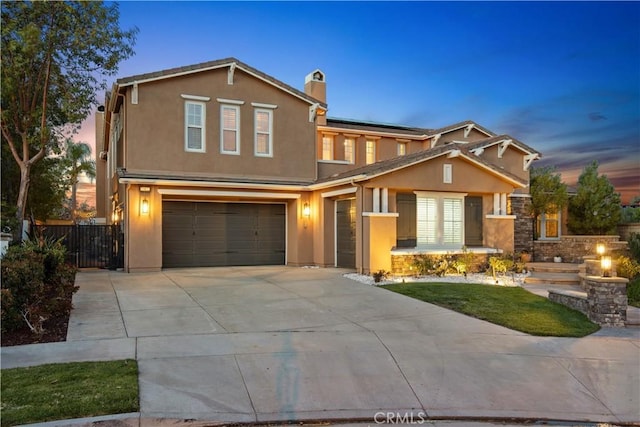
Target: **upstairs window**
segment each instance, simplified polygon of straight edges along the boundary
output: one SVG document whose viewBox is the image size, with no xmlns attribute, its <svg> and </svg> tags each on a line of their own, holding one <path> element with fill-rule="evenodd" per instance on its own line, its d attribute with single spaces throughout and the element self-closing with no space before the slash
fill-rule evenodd
<svg viewBox="0 0 640 427">
<path fill-rule="evenodd" d="M 273 111 L 265 109 L 256 109 L 254 118 L 255 124 L 255 136 L 254 140 L 255 146 L 255 155 L 265 157 L 273 157 L 272 148 Z"/>
<path fill-rule="evenodd" d="M 376 142 L 373 140 L 367 140 L 366 143 L 366 164 L 371 164 L 375 162 L 376 160 Z"/>
<path fill-rule="evenodd" d="M 355 161 L 355 153 L 354 149 L 355 145 L 355 140 L 352 138 L 346 138 L 344 141 L 344 160 L 352 165 Z"/>
<path fill-rule="evenodd" d="M 200 102 L 186 101 L 185 104 L 185 151 L 192 152 L 205 152 L 205 112 L 206 108 L 204 103 Z"/>
<path fill-rule="evenodd" d="M 240 114 L 240 110 L 238 106 L 226 105 L 221 105 L 221 153 L 226 154 L 240 154 L 240 134 L 239 130 Z"/>
<path fill-rule="evenodd" d="M 334 139 L 332 135 L 323 135 L 322 142 L 322 160 L 333 160 L 333 155 Z"/>
<path fill-rule="evenodd" d="M 406 155 L 406 148 L 407 144 L 403 142 L 398 142 L 397 147 L 397 154 L 398 156 L 402 156 Z"/>
</svg>

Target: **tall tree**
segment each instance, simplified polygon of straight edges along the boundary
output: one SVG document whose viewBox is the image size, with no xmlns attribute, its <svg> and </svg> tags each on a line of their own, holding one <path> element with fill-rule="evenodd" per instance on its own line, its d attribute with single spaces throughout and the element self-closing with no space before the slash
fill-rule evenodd
<svg viewBox="0 0 640 427">
<path fill-rule="evenodd" d="M 44 220 L 58 216 L 65 203 L 65 194 L 68 187 L 66 181 L 62 164 L 63 158 L 59 156 L 47 156 L 33 166 L 31 173 L 31 185 L 29 186 L 26 210 L 28 215 L 33 215 L 34 219 Z M 2 203 L 1 219 L 3 230 L 6 225 L 10 230 L 17 230 L 18 226 L 15 213 L 20 180 L 20 170 L 11 153 L 8 144 L 2 144 L 1 161 L 2 178 L 0 192 Z"/>
<path fill-rule="evenodd" d="M 606 176 L 598 174 L 598 162 L 594 161 L 584 169 L 578 180 L 577 194 L 570 199 L 568 226 L 570 231 L 575 234 L 596 235 L 607 234 L 615 230 L 616 226 L 620 220 L 621 213 L 620 208 L 621 201 L 620 194 L 616 193 L 614 187 Z"/>
<path fill-rule="evenodd" d="M 96 176 L 96 163 L 91 157 L 91 147 L 85 143 L 75 143 L 70 139 L 68 139 L 65 146 L 63 163 L 68 184 L 71 188 L 71 199 L 70 208 L 71 218 L 75 223 L 77 215 L 77 188 L 80 176 L 84 174 L 87 177 L 92 181 Z"/>
<path fill-rule="evenodd" d="M 1 2 L 2 15 L 1 22 L 2 61 L 1 72 L 2 85 L 1 116 L 2 141 L 8 144 L 13 157 L 20 168 L 20 182 L 17 200 L 16 217 L 21 225 L 25 212 L 32 168 L 52 150 L 56 150 L 64 137 L 79 126 L 97 103 L 97 91 L 106 89 L 106 77 L 117 73 L 118 63 L 132 55 L 137 29 L 123 30 L 119 28 L 119 13 L 117 3 L 106 5 L 101 2 L 57 1 Z"/>
<path fill-rule="evenodd" d="M 537 235 L 537 219 L 543 214 L 551 214 L 556 212 L 567 206 L 568 198 L 567 186 L 562 181 L 560 173 L 557 172 L 555 167 L 551 166 L 532 168 L 530 174 L 530 188 L 531 202 L 529 206 L 529 211 L 536 221 L 534 221 L 534 235 Z"/>
</svg>

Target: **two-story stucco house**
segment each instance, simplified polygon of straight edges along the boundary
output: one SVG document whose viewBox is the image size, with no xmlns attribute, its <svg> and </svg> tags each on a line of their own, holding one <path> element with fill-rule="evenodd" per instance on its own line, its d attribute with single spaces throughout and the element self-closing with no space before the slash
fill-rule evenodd
<svg viewBox="0 0 640 427">
<path fill-rule="evenodd" d="M 264 264 L 334 266 L 352 268 L 364 273 L 391 269 L 391 257 L 424 253 L 456 252 L 465 247 L 479 253 L 532 249 L 532 222 L 523 209 L 528 197 L 529 167 L 541 154 L 511 136 L 495 134 L 470 120 L 439 129 L 425 129 L 328 118 L 325 75 L 318 69 L 306 76 L 303 92 L 233 58 L 220 60 L 119 79 L 106 97 L 104 112 L 98 113 L 96 134 L 98 158 L 97 203 L 98 215 L 121 225 L 125 238 L 125 270 L 132 272 L 174 267 L 257 265 Z"/>
</svg>

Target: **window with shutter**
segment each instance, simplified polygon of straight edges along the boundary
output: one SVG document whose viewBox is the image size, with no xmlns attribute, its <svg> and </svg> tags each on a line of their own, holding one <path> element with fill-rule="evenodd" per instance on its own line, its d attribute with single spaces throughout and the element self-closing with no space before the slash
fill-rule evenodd
<svg viewBox="0 0 640 427">
<path fill-rule="evenodd" d="M 462 243 L 463 227 L 463 219 L 462 214 L 463 210 L 462 205 L 462 200 L 460 199 L 444 198 L 443 203 L 443 244 L 455 244 Z"/>
<path fill-rule="evenodd" d="M 418 197 L 416 201 L 417 215 L 417 241 L 418 245 L 432 245 L 437 243 L 437 224 L 438 218 L 437 199 L 425 197 Z"/>
<path fill-rule="evenodd" d="M 226 154 L 240 154 L 239 133 L 240 109 L 236 106 L 221 105 L 221 153 Z"/>
<path fill-rule="evenodd" d="M 426 246 L 448 248 L 460 248 L 464 241 L 464 198 L 465 194 L 459 193 L 436 193 L 420 192 L 416 191 L 416 222 L 417 246 Z"/>
<path fill-rule="evenodd" d="M 185 150 L 192 152 L 205 152 L 205 103 L 188 101 L 185 104 Z"/>
</svg>

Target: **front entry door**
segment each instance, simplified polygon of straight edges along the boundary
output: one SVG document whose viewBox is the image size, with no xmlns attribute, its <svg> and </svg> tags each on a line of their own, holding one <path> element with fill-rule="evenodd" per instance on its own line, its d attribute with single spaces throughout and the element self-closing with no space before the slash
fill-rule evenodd
<svg viewBox="0 0 640 427">
<path fill-rule="evenodd" d="M 350 199 L 346 200 L 338 200 L 336 203 L 336 263 L 337 267 L 348 268 L 355 268 L 356 246 L 356 212 L 355 199 Z"/>
<path fill-rule="evenodd" d="M 478 196 L 467 196 L 465 199 L 465 246 L 483 246 L 483 241 L 482 220 L 483 214 L 482 201 L 482 197 Z"/>
</svg>

